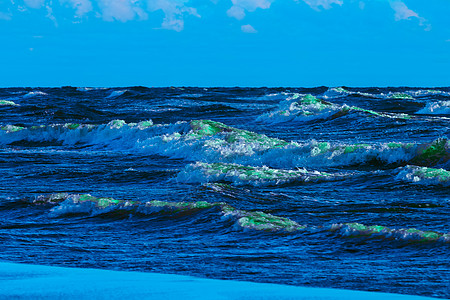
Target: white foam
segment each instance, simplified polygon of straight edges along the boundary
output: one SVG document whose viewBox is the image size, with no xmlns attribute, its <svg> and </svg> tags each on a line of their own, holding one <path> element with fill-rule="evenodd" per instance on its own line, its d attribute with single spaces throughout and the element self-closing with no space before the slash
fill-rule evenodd
<svg viewBox="0 0 450 300">
<path fill-rule="evenodd" d="M 120 91 L 116 91 L 110 92 L 112 93 L 105 98 L 114 98 L 118 97 L 122 95 L 129 90 L 118 90 Z"/>
<path fill-rule="evenodd" d="M 295 95 L 301 95 L 301 94 L 289 92 L 281 92 L 279 93 L 273 93 L 267 94 L 263 96 L 256 98 L 259 100 L 285 100 L 290 98 L 294 96 Z"/>
<path fill-rule="evenodd" d="M 76 90 L 81 92 L 85 92 L 93 90 L 93 88 L 85 87 L 77 87 Z"/>
<path fill-rule="evenodd" d="M 386 113 L 382 113 L 353 106 L 333 104 L 319 99 L 310 95 L 303 96 L 301 99 L 298 93 L 297 96 L 288 98 L 285 101 L 281 101 L 277 107 L 273 110 L 263 114 L 257 118 L 257 120 L 266 123 L 302 122 L 311 120 L 332 118 L 341 116 L 351 112 L 360 112 L 371 115 L 396 119 L 408 119 L 412 118 L 408 114 Z M 365 94 L 363 93 L 352 93 L 355 94 Z M 346 90 L 344 93 L 349 93 Z M 300 98 L 301 101 L 296 100 Z"/>
<path fill-rule="evenodd" d="M 346 96 L 350 94 L 351 93 L 347 90 L 346 90 L 341 87 L 333 87 L 335 88 L 330 88 L 324 93 L 322 97 L 325 99 L 330 99 L 341 98 Z"/>
<path fill-rule="evenodd" d="M 414 184 L 427 185 L 425 186 L 433 185 L 450 186 L 450 171 L 442 169 L 437 169 L 425 167 L 413 166 L 409 165 L 403 168 L 400 168 L 398 173 L 395 179 Z"/>
<path fill-rule="evenodd" d="M 111 149 L 133 149 L 140 139 L 145 139 L 149 137 L 163 133 L 166 131 L 171 132 L 171 126 L 175 129 L 180 126 L 152 125 L 151 120 L 138 123 L 133 123 L 127 124 L 122 120 L 114 120 L 106 124 L 101 125 L 77 124 L 61 124 L 45 126 L 36 126 L 14 131 L 10 127 L 12 125 L 4 126 L 0 132 L 0 144 L 8 144 L 19 141 L 27 141 L 36 142 L 53 141 L 60 142 L 64 145 L 70 145 L 83 144 L 95 146 L 106 146 Z"/>
<path fill-rule="evenodd" d="M 442 101 L 440 102 L 428 103 L 423 109 L 419 110 L 416 114 L 442 114 L 446 115 L 450 114 L 450 101 Z"/>
<path fill-rule="evenodd" d="M 322 98 L 327 99 L 332 99 L 341 98 L 345 97 L 349 95 L 359 95 L 370 98 L 379 98 L 382 96 L 380 95 L 375 94 L 360 92 L 356 92 L 347 90 L 341 87 L 336 87 L 334 88 L 329 88 L 322 96 Z"/>
<path fill-rule="evenodd" d="M 340 174 L 329 174 L 316 171 L 308 171 L 304 169 L 288 170 L 268 168 L 267 166 L 257 167 L 245 166 L 237 164 L 224 164 L 218 163 L 210 164 L 199 162 L 187 165 L 177 176 L 178 181 L 191 183 L 198 182 L 202 183 L 209 182 L 214 182 L 226 180 L 238 185 L 243 185 L 248 184 L 256 186 L 284 184 L 290 182 L 310 182 L 330 180 L 344 177 Z"/>
<path fill-rule="evenodd" d="M 91 87 L 77 87 L 76 90 L 81 92 L 85 92 L 95 90 L 103 90 L 108 89 L 106 88 L 102 87 L 104 88 L 98 87 L 97 88 Z"/>
<path fill-rule="evenodd" d="M 325 104 L 313 96 L 295 93 L 281 101 L 275 109 L 258 117 L 256 120 L 268 123 L 275 123 L 299 121 L 304 121 L 316 119 L 322 119 L 327 118 L 339 111 L 342 106 L 331 104 Z M 312 101 L 308 101 L 308 99 L 313 99 Z M 314 99 L 318 100 L 315 103 Z"/>
<path fill-rule="evenodd" d="M 15 102 L 8 100 L 0 100 L 0 106 L 20 106 L 20 105 L 15 103 Z"/>
<path fill-rule="evenodd" d="M 38 96 L 38 95 L 43 96 L 48 95 L 47 93 L 40 91 L 33 91 L 31 92 L 30 92 L 24 95 L 23 98 L 28 98 Z"/>
<path fill-rule="evenodd" d="M 84 214 L 91 215 L 97 210 L 94 203 L 90 202 L 76 203 L 71 199 L 68 199 L 63 202 L 50 210 L 49 216 L 54 218 L 63 216 L 69 214 Z"/>
<path fill-rule="evenodd" d="M 329 230 L 339 232 L 341 236 L 359 237 L 380 238 L 396 240 L 423 242 L 439 242 L 448 243 L 450 240 L 450 233 L 444 234 L 432 231 L 424 231 L 413 228 L 407 228 L 395 229 L 377 225 L 369 226 L 357 223 L 347 223 L 343 224 L 333 224 Z"/>
<path fill-rule="evenodd" d="M 430 96 L 437 95 L 449 95 L 449 93 L 443 91 L 437 90 L 417 90 L 415 91 L 408 91 L 407 93 L 413 96 L 418 97 Z"/>
<path fill-rule="evenodd" d="M 0 132 L 0 145 L 6 145 L 19 141 L 42 142 L 46 141 L 55 142 L 70 146 L 81 145 L 92 147 L 90 151 L 99 149 L 129 151 L 137 151 L 145 153 L 162 155 L 175 158 L 184 158 L 193 161 L 233 163 L 244 165 L 260 166 L 264 165 L 281 169 L 328 167 L 351 165 L 364 163 L 373 160 L 378 160 L 388 163 L 394 163 L 408 161 L 416 155 L 417 145 L 396 143 L 393 147 L 388 144 L 339 144 L 311 141 L 303 143 L 289 142 L 246 131 L 233 130 L 220 132 L 213 135 L 201 136 L 191 129 L 191 125 L 185 122 L 163 125 L 154 125 L 150 122 L 132 123 L 128 124 L 121 120 L 113 120 L 107 124 L 99 125 L 83 125 L 73 124 L 42 126 L 25 128 L 10 126 L 2 126 Z"/>
</svg>

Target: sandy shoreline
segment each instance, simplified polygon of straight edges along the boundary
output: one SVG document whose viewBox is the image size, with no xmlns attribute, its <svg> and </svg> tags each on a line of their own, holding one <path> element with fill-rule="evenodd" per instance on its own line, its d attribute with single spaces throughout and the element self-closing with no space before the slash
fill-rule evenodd
<svg viewBox="0 0 450 300">
<path fill-rule="evenodd" d="M 362 299 L 366 300 L 375 299 L 423 300 L 432 298 L 404 295 L 319 288 L 300 287 L 283 285 L 197 278 L 188 276 L 151 273 L 127 272 L 91 269 L 54 267 L 0 262 L 0 299 L 9 299 L 184 299 L 322 299 L 337 300 Z"/>
</svg>

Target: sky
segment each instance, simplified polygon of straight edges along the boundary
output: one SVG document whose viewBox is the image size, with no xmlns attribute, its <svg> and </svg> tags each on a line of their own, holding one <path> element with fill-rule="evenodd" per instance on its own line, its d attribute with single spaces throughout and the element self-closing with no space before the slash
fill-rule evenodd
<svg viewBox="0 0 450 300">
<path fill-rule="evenodd" d="M 180 0 L 0 0 L 0 87 L 47 86 L 145 86 L 149 87 L 172 86 L 246 86 L 263 87 L 364 86 L 416 86 L 427 87 L 450 86 L 450 0 Z"/>
</svg>

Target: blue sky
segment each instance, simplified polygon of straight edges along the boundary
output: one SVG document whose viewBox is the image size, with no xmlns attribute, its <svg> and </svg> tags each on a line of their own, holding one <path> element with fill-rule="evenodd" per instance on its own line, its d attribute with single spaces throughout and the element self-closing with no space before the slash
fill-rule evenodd
<svg viewBox="0 0 450 300">
<path fill-rule="evenodd" d="M 321 86 L 450 86 L 450 0 L 172 0 L 0 0 L 0 53 L 1 63 L 0 86 L 129 86 L 133 85 L 154 86 Z"/>
</svg>

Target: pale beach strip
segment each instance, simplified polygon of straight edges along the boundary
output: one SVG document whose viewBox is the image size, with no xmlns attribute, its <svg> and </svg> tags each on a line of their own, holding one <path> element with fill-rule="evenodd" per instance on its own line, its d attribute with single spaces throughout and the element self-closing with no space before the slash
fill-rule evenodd
<svg viewBox="0 0 450 300">
<path fill-rule="evenodd" d="M 175 299 L 179 300 L 196 299 L 258 299 L 285 300 L 289 299 L 354 300 L 388 299 L 403 300 L 414 300 L 437 299 L 424 297 L 406 295 L 321 288 L 302 287 L 294 286 L 226 280 L 207 279 L 178 275 L 137 272 L 131 272 L 76 268 L 56 267 L 0 262 L 0 299 L 165 299 Z"/>
</svg>

